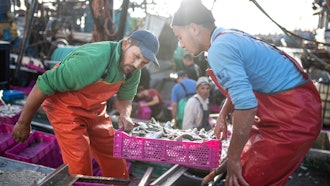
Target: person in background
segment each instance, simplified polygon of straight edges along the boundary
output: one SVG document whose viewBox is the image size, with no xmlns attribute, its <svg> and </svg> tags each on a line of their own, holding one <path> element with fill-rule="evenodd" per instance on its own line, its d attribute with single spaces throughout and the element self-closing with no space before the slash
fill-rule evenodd
<svg viewBox="0 0 330 186">
<path fill-rule="evenodd" d="M 197 93 L 188 100 L 185 107 L 182 128 L 184 130 L 198 128 L 196 129 L 201 130 L 203 127 L 206 131 L 213 127 L 210 125 L 209 118 L 210 114 L 209 99 L 211 84 L 209 81 L 208 77 L 203 76 L 198 78 L 196 88 Z"/>
<path fill-rule="evenodd" d="M 141 85 L 142 86 L 147 89 L 151 88 L 150 87 L 150 82 L 151 78 L 149 70 L 148 71 L 147 67 L 145 67 L 141 69 L 141 76 L 139 86 Z"/>
<path fill-rule="evenodd" d="M 53 128 L 58 143 L 61 149 L 64 164 L 68 164 L 70 174 L 92 175 L 92 158 L 93 156 L 100 166 L 103 177 L 128 178 L 129 176 L 125 159 L 113 158 L 114 136 L 114 130 L 109 116 L 106 111 L 106 101 L 116 94 L 118 103 L 118 111 L 120 115 L 118 118 L 118 125 L 126 131 L 132 130 L 134 121 L 130 118 L 132 101 L 136 93 L 141 74 L 140 70 L 147 64 L 151 62 L 158 66 L 160 66 L 156 57 L 159 49 L 159 42 L 156 36 L 152 33 L 146 30 L 139 30 L 133 33 L 129 37 L 118 42 L 106 41 L 86 44 L 79 47 L 74 50 L 58 65 L 39 76 L 36 84 L 27 98 L 22 112 L 12 131 L 12 135 L 16 141 L 23 142 L 27 140 L 31 132 L 31 121 L 34 115 L 41 104 Z"/>
<path fill-rule="evenodd" d="M 209 99 L 211 109 L 211 113 L 219 113 L 224 102 L 226 98 L 224 94 L 219 90 L 213 81 L 211 81 L 211 87 Z"/>
<path fill-rule="evenodd" d="M 185 71 L 187 75 L 187 77 L 196 81 L 197 81 L 198 77 L 201 76 L 201 71 L 200 67 L 196 64 L 194 63 L 194 59 L 192 55 L 190 54 L 185 54 L 183 57 L 183 63 L 185 67 Z"/>
<path fill-rule="evenodd" d="M 137 92 L 136 96 L 140 99 L 138 100 L 142 100 L 145 102 L 140 102 L 138 106 L 141 107 L 150 107 L 151 111 L 151 116 L 155 118 L 158 121 L 163 122 L 170 121 L 171 119 L 169 112 L 163 102 L 162 97 L 159 92 L 155 89 L 152 88 L 148 89 L 144 88 L 143 86 L 139 86 Z"/>
<path fill-rule="evenodd" d="M 220 165 L 226 172 L 226 186 L 238 185 L 243 186 L 285 185 L 290 175 L 296 170 L 315 141 L 320 132 L 322 121 L 322 113 L 320 96 L 312 81 L 295 60 L 284 52 L 242 31 L 217 27 L 211 11 L 204 6 L 200 0 L 183 0 L 174 15 L 171 26 L 175 35 L 178 39 L 180 46 L 190 53 L 195 56 L 207 50 L 207 57 L 211 70 L 209 74 L 227 98 L 219 114 L 215 128 L 215 133 L 218 138 L 225 140 L 227 132 L 227 119 L 230 114 L 233 129 L 226 159 Z"/>
<path fill-rule="evenodd" d="M 182 124 L 183 116 L 178 117 L 177 112 L 178 114 L 178 109 L 184 109 L 184 107 L 182 108 L 178 108 L 178 104 L 182 99 L 187 98 L 187 99 L 193 95 L 196 94 L 196 88 L 195 90 L 196 84 L 197 83 L 195 80 L 189 79 L 184 71 L 179 71 L 177 74 L 176 83 L 173 87 L 171 93 L 171 99 L 172 117 L 172 121 L 175 125 L 177 127 L 182 130 Z"/>
<path fill-rule="evenodd" d="M 150 82 L 151 78 L 150 73 L 147 67 L 145 65 L 145 67 L 141 69 L 141 74 L 140 81 L 138 87 L 142 86 L 143 87 L 147 89 L 151 88 L 150 87 Z M 141 101 L 139 100 L 141 99 L 137 96 L 135 96 L 132 104 L 132 113 L 131 117 L 136 117 L 136 115 L 138 107 L 137 102 Z"/>
</svg>

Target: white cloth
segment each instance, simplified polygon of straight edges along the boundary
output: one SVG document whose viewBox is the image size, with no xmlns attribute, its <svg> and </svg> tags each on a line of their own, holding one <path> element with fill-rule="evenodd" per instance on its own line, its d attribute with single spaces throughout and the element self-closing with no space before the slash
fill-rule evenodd
<svg viewBox="0 0 330 186">
<path fill-rule="evenodd" d="M 201 125 L 203 117 L 203 110 L 207 110 L 208 109 L 209 99 L 204 100 L 197 94 L 196 94 L 190 98 L 189 99 L 187 102 L 185 107 L 183 120 L 182 127 L 183 130 L 191 129 L 199 127 Z M 203 109 L 202 111 L 200 104 L 201 103 L 202 103 Z M 198 100 L 196 98 L 197 96 Z"/>
</svg>

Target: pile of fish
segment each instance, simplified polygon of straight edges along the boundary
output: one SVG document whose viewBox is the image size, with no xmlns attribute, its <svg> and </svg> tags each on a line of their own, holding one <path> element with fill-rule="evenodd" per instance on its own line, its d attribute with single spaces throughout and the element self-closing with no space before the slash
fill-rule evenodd
<svg viewBox="0 0 330 186">
<path fill-rule="evenodd" d="M 197 128 L 186 130 L 174 129 L 172 126 L 172 122 L 169 121 L 165 123 L 161 123 L 157 122 L 154 118 L 151 118 L 151 120 L 146 122 L 137 122 L 130 134 L 134 136 L 149 138 L 156 139 L 183 140 L 181 141 L 201 141 L 199 140 L 205 141 L 213 139 L 216 139 L 213 129 L 206 131 L 203 127 L 202 129 L 198 131 Z"/>
<path fill-rule="evenodd" d="M 22 107 L 17 105 L 4 104 L 0 104 L 0 117 L 13 117 L 20 113 L 22 111 Z"/>
</svg>

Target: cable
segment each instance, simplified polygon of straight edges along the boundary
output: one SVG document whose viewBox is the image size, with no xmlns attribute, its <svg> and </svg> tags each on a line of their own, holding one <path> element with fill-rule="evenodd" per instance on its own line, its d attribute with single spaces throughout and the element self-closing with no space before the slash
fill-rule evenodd
<svg viewBox="0 0 330 186">
<path fill-rule="evenodd" d="M 292 36 L 305 40 L 311 41 L 316 43 L 318 44 L 322 44 L 328 46 L 330 46 L 330 44 L 324 43 L 309 39 L 302 37 L 289 31 L 280 25 L 268 15 L 266 11 L 258 4 L 256 0 L 249 0 L 252 1 L 269 19 L 281 29 L 284 33 L 286 35 L 294 42 L 298 45 L 298 43 L 296 40 L 292 39 Z M 311 51 L 307 49 L 299 44 L 303 50 L 307 55 L 308 56 L 320 63 L 326 71 L 330 72 L 330 64 L 327 63 L 323 60 L 318 57 L 314 54 L 310 52 Z"/>
</svg>

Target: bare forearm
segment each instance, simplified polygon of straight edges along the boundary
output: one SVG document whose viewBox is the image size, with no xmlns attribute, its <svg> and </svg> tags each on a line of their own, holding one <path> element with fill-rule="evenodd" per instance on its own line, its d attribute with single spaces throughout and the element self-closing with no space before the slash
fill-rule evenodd
<svg viewBox="0 0 330 186">
<path fill-rule="evenodd" d="M 227 139 L 227 130 L 228 130 L 227 126 L 227 122 L 229 122 L 227 118 L 228 118 L 227 116 L 233 111 L 234 107 L 230 99 L 228 98 L 227 98 L 221 109 L 215 125 L 214 132 L 214 133 L 218 139 L 224 140 Z M 231 120 L 230 123 L 232 123 Z"/>
<path fill-rule="evenodd" d="M 130 116 L 131 115 L 132 107 L 132 101 L 130 100 L 118 100 L 118 110 L 120 114 L 120 116 L 118 118 L 118 124 L 119 128 L 124 128 L 125 132 L 130 132 L 133 128 L 134 124 Z"/>
<path fill-rule="evenodd" d="M 232 119 L 233 125 L 233 132 L 230 144 L 228 151 L 228 158 L 234 160 L 239 160 L 240 158 L 241 153 L 245 145 L 248 140 L 250 133 L 254 120 L 256 112 L 256 108 L 252 109 L 246 110 L 235 110 L 233 113 Z"/>
<path fill-rule="evenodd" d="M 41 90 L 35 85 L 31 91 L 29 95 L 26 100 L 26 102 L 23 109 L 19 119 L 18 118 L 18 122 L 24 123 L 26 124 L 30 124 L 34 115 L 37 111 L 44 100 L 46 99 L 47 95 L 41 92 Z"/>
<path fill-rule="evenodd" d="M 159 104 L 159 100 L 158 97 L 153 97 L 152 101 L 145 103 L 145 106 L 153 106 Z"/>
<path fill-rule="evenodd" d="M 118 108 L 117 108 L 120 114 L 120 116 L 130 117 L 132 109 L 132 101 L 130 100 L 118 100 Z"/>
<path fill-rule="evenodd" d="M 224 103 L 224 104 L 221 109 L 219 115 L 220 118 L 225 119 L 226 119 L 226 118 L 230 112 L 231 113 L 233 111 L 234 107 L 230 99 L 228 98 L 227 98 Z"/>
</svg>

